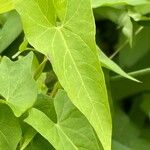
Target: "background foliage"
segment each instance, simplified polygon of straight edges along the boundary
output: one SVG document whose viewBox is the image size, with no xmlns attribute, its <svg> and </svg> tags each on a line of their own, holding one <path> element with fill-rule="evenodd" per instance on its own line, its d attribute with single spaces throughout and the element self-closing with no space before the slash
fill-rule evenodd
<svg viewBox="0 0 150 150">
<path fill-rule="evenodd" d="M 93 0 L 91 4 L 91 0 L 53 0 L 0 0 L 0 149 L 5 150 L 49 150 L 56 149 L 75 150 L 79 149 L 98 150 L 149 150 L 150 146 L 150 45 L 149 41 L 150 37 L 150 0 Z"/>
</svg>

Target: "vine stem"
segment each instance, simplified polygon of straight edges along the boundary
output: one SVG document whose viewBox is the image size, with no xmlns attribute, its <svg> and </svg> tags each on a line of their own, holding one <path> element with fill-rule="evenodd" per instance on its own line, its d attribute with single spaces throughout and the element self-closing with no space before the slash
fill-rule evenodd
<svg viewBox="0 0 150 150">
<path fill-rule="evenodd" d="M 54 86 L 52 92 L 50 93 L 51 97 L 55 97 L 56 94 L 58 90 L 62 88 L 59 82 L 60 81 L 57 81 Z"/>
<path fill-rule="evenodd" d="M 48 59 L 45 57 L 43 61 L 36 70 L 34 74 L 34 79 L 37 80 L 42 73 L 43 70 L 45 66 Z"/>
</svg>

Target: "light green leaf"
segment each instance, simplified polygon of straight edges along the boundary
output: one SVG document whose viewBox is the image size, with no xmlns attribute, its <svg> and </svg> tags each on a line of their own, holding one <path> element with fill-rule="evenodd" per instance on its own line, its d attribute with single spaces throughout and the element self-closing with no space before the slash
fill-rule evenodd
<svg viewBox="0 0 150 150">
<path fill-rule="evenodd" d="M 132 150 L 130 148 L 125 145 L 124 145 L 121 143 L 117 141 L 113 140 L 112 149 L 113 150 Z"/>
<path fill-rule="evenodd" d="M 69 100 L 65 92 L 61 90 L 62 91 L 59 91 L 54 101 L 54 104 L 57 116 L 57 122 L 55 123 L 42 112 L 34 108 L 33 107 L 29 113 L 29 117 L 25 119 L 25 123 L 26 122 L 34 128 L 44 137 L 56 148 L 54 149 L 61 150 L 63 149 L 68 150 L 79 150 L 83 149 L 94 150 L 100 150 L 97 139 L 93 130 L 87 120 Z"/>
<path fill-rule="evenodd" d="M 12 112 L 8 106 L 0 104 L 0 149 L 3 150 L 16 150 L 16 148 L 21 138 L 21 131 L 17 118 L 14 116 Z"/>
<path fill-rule="evenodd" d="M 94 19 L 92 11 L 91 4 L 90 0 L 63 0 L 65 1 L 55 0 L 54 7 L 52 1 L 40 0 L 36 1 L 32 0 L 23 0 L 17 2 L 16 7 L 17 10 L 21 16 L 23 23 L 25 32 L 27 39 L 32 46 L 39 51 L 47 56 L 51 61 L 54 70 L 61 84 L 67 92 L 71 100 L 74 104 L 87 118 L 94 128 L 105 150 L 110 150 L 111 144 L 111 133 L 112 127 L 111 118 L 106 89 L 104 77 L 99 61 L 95 41 L 95 30 Z"/>
<path fill-rule="evenodd" d="M 113 71 L 122 76 L 129 79 L 137 82 L 140 82 L 126 73 L 114 62 L 110 59 L 98 48 L 100 53 L 100 54 L 99 58 L 102 66 Z"/>
<path fill-rule="evenodd" d="M 12 0 L 0 0 L 0 14 L 4 13 L 13 9 L 14 9 L 14 5 Z"/>
<path fill-rule="evenodd" d="M 99 7 L 102 6 L 106 6 L 121 5 L 133 5 L 133 6 L 137 5 L 146 4 L 150 3 L 149 0 L 92 0 L 92 4 L 93 8 Z"/>
<path fill-rule="evenodd" d="M 36 99 L 37 94 L 37 90 L 35 82 L 32 77 L 31 71 L 31 67 L 33 55 L 31 52 L 29 55 L 15 62 L 13 62 L 6 57 L 3 58 L 0 64 L 0 84 L 1 82 L 0 89 L 0 94 L 4 97 L 6 101 L 4 101 L 5 103 L 9 105 L 14 112 L 16 116 L 19 116 L 32 106 Z"/>
<path fill-rule="evenodd" d="M 1 31 L 0 32 L 0 53 L 4 51 L 19 35 L 22 31 L 22 26 L 21 21 L 19 17 L 19 16 L 16 11 L 12 11 L 8 13 L 6 14 L 8 15 L 4 14 L 6 15 L 2 15 L 6 20 L 6 21 L 3 26 Z M 15 26 L 13 29 L 12 25 L 12 23 L 14 27 Z"/>
</svg>

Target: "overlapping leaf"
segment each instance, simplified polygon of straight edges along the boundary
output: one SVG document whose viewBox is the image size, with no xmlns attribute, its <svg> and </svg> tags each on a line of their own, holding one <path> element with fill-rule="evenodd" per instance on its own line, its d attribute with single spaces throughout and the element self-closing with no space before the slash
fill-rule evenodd
<svg viewBox="0 0 150 150">
<path fill-rule="evenodd" d="M 55 72 L 60 82 L 64 88 L 67 92 L 70 98 L 75 105 L 88 119 L 94 128 L 102 144 L 106 150 L 110 150 L 111 144 L 111 119 L 104 78 L 98 58 L 98 53 L 96 48 L 95 39 L 95 31 L 94 20 L 92 12 L 91 4 L 90 0 L 63 0 L 65 1 L 57 0 L 54 1 L 50 0 L 21 0 L 16 2 L 16 8 L 21 16 L 23 23 L 26 36 L 30 44 L 36 48 L 39 51 L 46 55 L 51 61 Z"/>
<path fill-rule="evenodd" d="M 0 0 L 0 14 L 4 13 L 13 9 L 14 9 L 14 5 L 12 0 Z"/>
<path fill-rule="evenodd" d="M 19 16 L 16 11 L 12 11 L 6 15 L 5 13 L 5 18 L 7 18 L 3 26 L 1 31 L 0 32 L 0 53 L 4 51 L 18 36 L 21 32 L 22 30 L 22 26 L 21 21 L 19 17 Z M 12 27 L 12 25 L 14 26 L 16 27 Z"/>
<path fill-rule="evenodd" d="M 0 149 L 3 150 L 16 150 L 16 148 L 21 138 L 21 131 L 18 120 L 17 120 L 8 106 L 0 104 Z"/>
<path fill-rule="evenodd" d="M 98 141 L 92 128 L 85 117 L 78 110 L 70 101 L 67 96 L 65 91 L 60 90 L 62 91 L 59 91 L 54 101 L 54 106 L 56 111 L 57 117 L 57 122 L 55 123 L 47 116 L 42 112 L 34 108 L 29 112 L 29 116 L 25 119 L 25 123 L 26 122 L 34 128 L 44 137 L 56 148 L 54 149 L 63 150 L 61 149 L 70 150 L 80 150 L 84 149 L 93 150 L 100 150 L 100 148 L 98 144 Z"/>
<path fill-rule="evenodd" d="M 124 77 L 137 82 L 140 82 L 126 73 L 114 62 L 110 59 L 99 49 L 100 54 L 99 58 L 100 56 L 100 61 L 103 67 L 104 67 L 111 70 Z"/>
<path fill-rule="evenodd" d="M 35 82 L 32 77 L 31 71 L 31 67 L 33 54 L 31 52 L 29 55 L 15 62 L 13 62 L 6 57 L 3 58 L 0 64 L 0 85 L 1 83 L 0 90 L 0 95 L 2 95 L 5 99 L 5 101 L 4 102 L 9 105 L 14 112 L 16 116 L 19 116 L 32 106 L 36 99 L 37 94 L 37 90 Z"/>
<path fill-rule="evenodd" d="M 108 19 L 112 21 L 120 27 L 122 28 L 122 30 L 123 34 L 127 37 L 130 43 L 131 46 L 132 44 L 133 28 L 132 22 L 130 17 L 128 13 L 129 12 L 125 10 L 127 9 L 121 8 L 123 9 L 111 7 L 100 7 L 95 9 L 94 8 L 94 13 L 96 16 L 97 17 L 102 17 Z"/>
<path fill-rule="evenodd" d="M 107 6 L 120 5 L 118 6 L 123 5 L 131 5 L 136 6 L 134 5 L 148 4 L 150 1 L 148 0 L 91 0 L 94 2 L 92 3 L 94 8 L 97 7 L 103 6 Z"/>
</svg>

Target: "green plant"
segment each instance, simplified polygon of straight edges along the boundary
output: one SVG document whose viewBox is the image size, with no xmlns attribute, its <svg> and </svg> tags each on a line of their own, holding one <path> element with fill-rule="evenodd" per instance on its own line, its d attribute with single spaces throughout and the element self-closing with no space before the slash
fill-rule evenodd
<svg viewBox="0 0 150 150">
<path fill-rule="evenodd" d="M 81 150 L 85 149 L 92 150 L 148 150 L 150 146 L 150 120 L 150 104 L 149 100 L 150 96 L 150 87 L 149 80 L 150 68 L 146 57 L 150 55 L 149 51 L 150 47 L 148 40 L 150 36 L 149 24 L 150 0 L 102 0 L 8 0 L 0 0 L 0 52 L 1 56 L 0 63 L 0 150 L 49 150 L 54 149 L 63 150 Z M 115 30 L 116 37 L 108 37 L 105 42 L 102 36 L 106 37 L 108 33 L 101 33 L 101 27 L 95 25 L 95 21 L 101 25 L 106 20 L 109 26 L 114 25 L 122 30 Z M 125 73 L 119 66 L 120 65 L 124 70 L 132 72 L 129 74 Z M 108 35 L 114 30 L 109 27 Z M 110 69 L 119 75 L 109 73 Z M 110 53 L 110 59 L 104 53 Z M 136 65 L 142 59 L 141 66 Z M 112 41 L 108 38 L 115 39 Z M 113 44 L 108 43 L 113 41 Z"/>
</svg>

